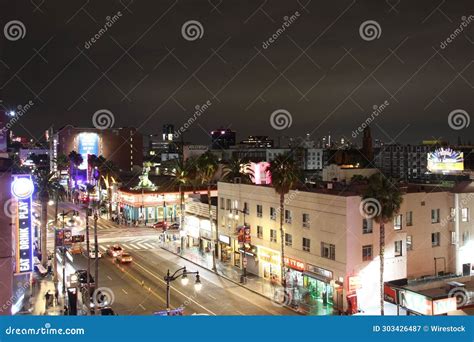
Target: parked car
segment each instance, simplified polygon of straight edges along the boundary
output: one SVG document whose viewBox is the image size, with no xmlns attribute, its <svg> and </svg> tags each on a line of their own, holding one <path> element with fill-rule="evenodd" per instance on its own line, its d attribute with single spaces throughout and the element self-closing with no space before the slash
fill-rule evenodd
<svg viewBox="0 0 474 342">
<path fill-rule="evenodd" d="M 174 223 L 170 225 L 169 224 L 169 229 L 174 230 L 179 230 L 180 226 L 180 224 L 176 222 Z"/>
<path fill-rule="evenodd" d="M 166 230 L 168 226 L 167 222 L 165 221 L 160 221 L 153 224 L 153 228 L 159 229 L 163 229 Z"/>
<path fill-rule="evenodd" d="M 128 253 L 127 252 L 123 252 L 123 253 L 119 255 L 116 257 L 116 261 L 119 263 L 129 263 L 133 261 L 133 260 L 132 256 Z"/>
<path fill-rule="evenodd" d="M 87 270 L 77 270 L 75 273 L 76 277 L 77 275 L 77 280 L 81 285 L 86 284 L 87 284 L 87 274 L 88 274 Z M 94 282 L 94 278 L 89 273 L 89 280 L 92 285 Z"/>
<path fill-rule="evenodd" d="M 120 255 L 124 252 L 123 248 L 120 245 L 116 244 L 115 245 L 109 246 L 106 252 L 107 254 L 108 255 L 112 257 L 116 257 Z"/>
</svg>

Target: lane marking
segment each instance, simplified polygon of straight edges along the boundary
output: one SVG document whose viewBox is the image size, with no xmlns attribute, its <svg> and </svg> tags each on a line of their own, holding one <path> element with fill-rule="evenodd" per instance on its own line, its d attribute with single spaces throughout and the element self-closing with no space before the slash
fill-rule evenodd
<svg viewBox="0 0 474 342">
<path fill-rule="evenodd" d="M 172 289 L 186 298 L 202 308 L 208 312 L 213 315 L 217 315 L 216 314 L 201 304 L 196 301 L 192 298 L 186 295 L 177 289 L 173 286 L 170 286 L 171 290 Z M 143 269 L 146 272 L 164 284 L 166 284 L 166 282 L 162 279 L 160 277 L 156 276 L 156 274 L 146 268 L 139 263 L 135 261 L 134 264 L 139 267 Z"/>
<path fill-rule="evenodd" d="M 132 249 L 140 249 L 140 247 L 132 243 L 129 244 L 134 248 Z"/>
</svg>

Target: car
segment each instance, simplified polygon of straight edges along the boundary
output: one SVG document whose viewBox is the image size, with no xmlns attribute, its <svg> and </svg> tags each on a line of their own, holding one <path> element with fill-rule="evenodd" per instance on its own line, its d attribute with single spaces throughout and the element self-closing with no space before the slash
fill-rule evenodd
<svg viewBox="0 0 474 342">
<path fill-rule="evenodd" d="M 169 229 L 174 230 L 179 230 L 180 226 L 179 223 L 174 223 L 170 225 L 169 228 Z"/>
<path fill-rule="evenodd" d="M 92 259 L 98 258 L 102 258 L 102 252 L 100 250 L 96 252 L 96 250 L 95 249 L 91 249 L 89 252 L 89 253 L 88 257 Z M 85 253 L 86 257 L 87 256 L 86 254 L 88 253 Z"/>
<path fill-rule="evenodd" d="M 83 249 L 82 245 L 73 245 L 70 249 L 71 254 L 73 254 L 74 255 L 83 253 L 84 249 Z"/>
<path fill-rule="evenodd" d="M 165 229 L 163 230 L 167 229 L 168 225 L 166 221 L 159 221 L 153 224 L 153 228 L 160 229 Z"/>
<path fill-rule="evenodd" d="M 129 253 L 125 252 L 123 252 L 123 253 L 117 256 L 115 260 L 119 263 L 128 263 L 132 262 L 133 258 L 132 257 Z"/>
<path fill-rule="evenodd" d="M 77 279 L 78 283 L 82 285 L 87 284 L 87 274 L 88 274 L 87 270 L 78 270 L 74 273 L 77 277 Z M 92 285 L 94 282 L 94 278 L 89 273 L 89 280 Z"/>
<path fill-rule="evenodd" d="M 110 256 L 112 257 L 116 257 L 120 255 L 124 252 L 123 248 L 120 245 L 116 244 L 115 245 L 109 246 L 106 253 Z"/>
</svg>

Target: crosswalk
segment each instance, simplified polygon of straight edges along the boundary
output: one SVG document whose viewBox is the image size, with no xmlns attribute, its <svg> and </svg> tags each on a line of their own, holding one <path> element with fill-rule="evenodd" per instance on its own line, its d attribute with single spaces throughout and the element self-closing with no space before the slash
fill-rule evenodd
<svg viewBox="0 0 474 342">
<path fill-rule="evenodd" d="M 148 238 L 134 238 L 130 239 L 127 239 L 123 241 L 109 242 L 99 242 L 99 249 L 103 252 L 107 251 L 107 247 L 116 243 L 121 245 L 125 250 L 147 250 L 158 249 L 160 246 L 159 242 L 152 240 Z"/>
</svg>

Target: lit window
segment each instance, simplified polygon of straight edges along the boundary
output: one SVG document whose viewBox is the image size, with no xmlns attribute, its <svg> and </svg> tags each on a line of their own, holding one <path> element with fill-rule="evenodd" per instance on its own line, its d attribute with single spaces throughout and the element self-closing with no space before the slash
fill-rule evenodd
<svg viewBox="0 0 474 342">
<path fill-rule="evenodd" d="M 285 233 L 285 246 L 287 246 L 291 247 L 292 245 L 292 235 L 287 233 Z"/>
<path fill-rule="evenodd" d="M 369 261 L 373 259 L 373 246 L 371 245 L 364 245 L 366 246 L 362 246 L 362 260 L 365 261 Z"/>
<path fill-rule="evenodd" d="M 309 228 L 310 226 L 310 218 L 309 214 L 305 213 L 304 212 L 302 216 L 303 222 L 303 227 L 305 228 Z"/>
<path fill-rule="evenodd" d="M 270 241 L 276 243 L 277 241 L 277 231 L 274 229 L 270 229 Z"/>
<path fill-rule="evenodd" d="M 371 219 L 363 219 L 363 234 L 368 234 L 373 232 L 373 220 Z"/>
<path fill-rule="evenodd" d="M 440 209 L 432 209 L 431 212 L 431 222 L 434 223 L 439 223 L 440 221 Z"/>
<path fill-rule="evenodd" d="M 302 241 L 302 247 L 303 251 L 310 252 L 310 246 L 311 242 L 310 239 L 306 238 L 303 238 Z"/>
<path fill-rule="evenodd" d="M 462 208 L 461 211 L 461 221 L 464 222 L 468 222 L 469 220 L 469 208 Z"/>
<path fill-rule="evenodd" d="M 407 251 L 411 251 L 413 248 L 413 244 L 412 237 L 411 235 L 407 235 L 406 240 L 406 245 Z"/>
<path fill-rule="evenodd" d="M 396 215 L 394 219 L 394 229 L 397 230 L 401 230 L 402 228 L 402 215 L 400 214 L 398 215 Z"/>
<path fill-rule="evenodd" d="M 321 242 L 321 256 L 328 259 L 335 260 L 335 245 L 326 243 L 325 242 Z"/>
<path fill-rule="evenodd" d="M 398 240 L 400 241 L 395 241 L 395 257 L 403 256 L 402 255 L 402 240 Z"/>
</svg>

